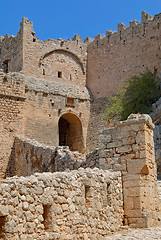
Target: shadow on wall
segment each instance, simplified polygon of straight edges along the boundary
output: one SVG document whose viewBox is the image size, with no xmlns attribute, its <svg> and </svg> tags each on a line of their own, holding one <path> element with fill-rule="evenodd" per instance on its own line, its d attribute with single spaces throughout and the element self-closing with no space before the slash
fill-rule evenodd
<svg viewBox="0 0 161 240">
<path fill-rule="evenodd" d="M 14 139 L 13 145 L 11 149 L 11 152 L 8 163 L 5 174 L 5 178 L 14 176 L 16 175 L 15 162 L 15 141 Z"/>
</svg>

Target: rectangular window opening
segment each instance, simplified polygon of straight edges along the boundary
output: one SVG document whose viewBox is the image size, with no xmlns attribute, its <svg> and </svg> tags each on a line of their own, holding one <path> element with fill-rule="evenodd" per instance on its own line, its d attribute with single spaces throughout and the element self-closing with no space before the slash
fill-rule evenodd
<svg viewBox="0 0 161 240">
<path fill-rule="evenodd" d="M 43 69 L 43 75 L 45 75 L 45 69 Z"/>
<path fill-rule="evenodd" d="M 58 78 L 62 78 L 62 72 L 60 71 L 58 71 Z"/>
<path fill-rule="evenodd" d="M 5 228 L 6 216 L 0 216 L 0 239 L 5 239 Z"/>
<path fill-rule="evenodd" d="M 43 222 L 45 231 L 50 232 L 52 231 L 52 206 L 48 205 L 43 205 L 43 217 L 44 221 Z"/>
<path fill-rule="evenodd" d="M 3 69 L 5 73 L 8 73 L 8 62 L 10 61 L 7 60 L 3 62 Z"/>
<path fill-rule="evenodd" d="M 75 102 L 74 99 L 75 98 L 67 97 L 66 104 L 66 106 L 70 107 L 74 107 L 75 106 Z"/>
</svg>

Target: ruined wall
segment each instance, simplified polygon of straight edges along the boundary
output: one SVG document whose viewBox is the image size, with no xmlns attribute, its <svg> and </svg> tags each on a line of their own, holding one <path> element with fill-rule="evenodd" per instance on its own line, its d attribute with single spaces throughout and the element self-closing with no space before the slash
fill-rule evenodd
<svg viewBox="0 0 161 240">
<path fill-rule="evenodd" d="M 3 38 L 3 36 L 0 36 L 0 69 L 2 68 L 6 73 L 9 72 L 18 72 L 22 70 L 23 64 L 23 21 L 20 25 L 20 29 L 16 36 L 6 34 Z"/>
<path fill-rule="evenodd" d="M 8 169 L 8 163 L 10 160 L 12 153 L 13 144 L 14 140 L 15 134 L 23 135 L 23 120 L 24 116 L 23 113 L 24 103 L 25 105 L 24 87 L 22 78 L 17 74 L 15 73 L 8 75 L 7 75 L 2 72 L 0 72 L 0 178 L 2 178 L 7 174 L 6 170 L 10 172 L 10 169 Z M 12 167 L 11 164 L 10 167 Z"/>
<path fill-rule="evenodd" d="M 112 169 L 116 171 L 120 170 L 122 173 L 123 189 L 124 201 L 125 223 L 132 227 L 144 227 L 153 226 L 157 224 L 158 218 L 158 211 L 159 206 L 157 190 L 157 176 L 155 159 L 154 152 L 153 132 L 154 126 L 151 119 L 148 115 L 131 114 L 127 121 L 118 122 L 115 127 L 104 130 L 100 136 L 99 155 L 99 168 L 104 169 Z"/>
<path fill-rule="evenodd" d="M 88 74 L 87 79 L 87 84 L 89 88 L 92 92 L 95 97 L 96 98 L 108 96 L 110 94 L 116 93 L 120 84 L 130 76 L 145 71 L 147 67 L 152 71 L 155 69 L 161 72 L 161 65 L 160 61 L 161 53 L 160 49 L 161 45 L 161 14 L 155 15 L 154 19 L 144 12 L 142 12 L 142 21 L 139 25 L 135 19 L 130 25 L 127 29 L 124 24 L 118 24 L 118 32 L 113 32 L 107 31 L 104 38 L 100 35 L 96 36 L 95 40 L 88 45 L 88 66 L 87 70 Z"/>
<path fill-rule="evenodd" d="M 9 164 L 11 165 L 10 167 L 11 171 L 9 177 L 14 175 L 19 176 L 29 176 L 37 172 L 58 172 L 56 171 L 62 172 L 67 170 L 77 170 L 80 168 L 93 168 L 99 166 L 99 159 L 98 148 L 86 155 L 78 152 L 79 151 L 70 151 L 68 146 L 57 146 L 57 147 L 41 144 L 34 140 L 24 138 L 20 138 L 16 137 L 14 141 L 12 157 Z"/>
<path fill-rule="evenodd" d="M 111 173 L 113 172 L 94 169 L 96 170 L 86 169 L 88 170 L 83 170 L 60 173 L 50 173 L 36 174 L 27 178 L 21 177 L 14 177 L 4 181 L 0 186 L 1 195 L 0 196 L 0 225 L 1 229 L 0 238 L 8 240 L 13 240 L 20 239 L 24 240 L 29 239 L 45 240 L 50 239 L 90 239 L 92 238 L 103 239 L 109 232 L 118 230 L 122 225 L 123 215 L 122 191 L 121 182 L 121 176 L 119 172 Z"/>
<path fill-rule="evenodd" d="M 161 176 L 161 98 L 159 98 L 157 102 L 152 105 L 152 113 L 151 111 L 150 115 L 152 119 L 154 124 L 155 124 L 154 135 L 155 152 L 155 158 L 157 165 L 157 174 L 159 179 Z M 160 85 L 161 79 L 161 75 L 159 74 L 156 79 Z"/>
</svg>

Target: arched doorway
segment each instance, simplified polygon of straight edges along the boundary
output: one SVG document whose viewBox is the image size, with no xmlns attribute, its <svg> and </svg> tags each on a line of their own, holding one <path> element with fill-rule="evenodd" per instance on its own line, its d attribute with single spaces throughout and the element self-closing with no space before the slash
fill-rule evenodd
<svg viewBox="0 0 161 240">
<path fill-rule="evenodd" d="M 71 113 L 66 113 L 61 116 L 59 120 L 59 145 L 62 146 L 69 146 L 70 150 L 75 151 L 84 152 L 84 144 L 83 137 L 82 126 L 81 122 L 77 116 Z"/>
</svg>

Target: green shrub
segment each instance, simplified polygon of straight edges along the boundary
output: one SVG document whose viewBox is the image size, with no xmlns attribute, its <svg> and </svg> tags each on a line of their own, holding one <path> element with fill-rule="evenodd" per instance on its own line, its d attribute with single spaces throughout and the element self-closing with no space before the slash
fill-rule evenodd
<svg viewBox="0 0 161 240">
<path fill-rule="evenodd" d="M 132 113 L 150 113 L 152 105 L 159 97 L 159 87 L 156 82 L 155 79 L 155 74 L 147 70 L 145 73 L 140 73 L 139 75 L 135 75 L 131 77 L 125 82 L 123 86 L 119 92 L 116 96 L 110 96 L 109 99 L 109 106 L 106 107 L 105 112 L 105 119 L 110 122 L 112 120 L 110 119 L 125 120 Z"/>
</svg>

